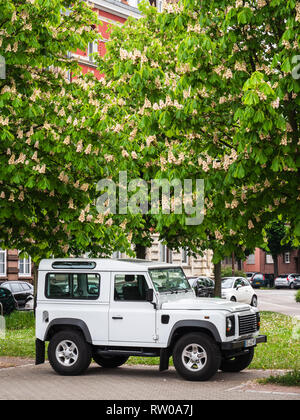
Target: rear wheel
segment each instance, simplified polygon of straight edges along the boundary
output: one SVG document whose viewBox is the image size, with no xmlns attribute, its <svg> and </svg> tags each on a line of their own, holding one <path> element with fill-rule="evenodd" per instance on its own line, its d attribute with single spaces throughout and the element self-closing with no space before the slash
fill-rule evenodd
<svg viewBox="0 0 300 420">
<path fill-rule="evenodd" d="M 48 355 L 49 361 L 53 369 L 61 375 L 70 376 L 74 376 L 79 375 L 85 372 L 91 363 L 91 347 L 85 340 L 81 333 L 74 331 L 61 331 L 54 335 L 49 344 L 48 349 Z"/>
<path fill-rule="evenodd" d="M 243 355 L 236 356 L 229 359 L 223 359 L 221 363 L 220 369 L 225 372 L 238 372 L 243 370 L 249 366 L 253 359 L 254 355 L 254 347 L 250 348 L 249 348 L 247 352 Z"/>
<path fill-rule="evenodd" d="M 126 363 L 128 359 L 128 357 L 122 356 L 104 356 L 93 353 L 93 358 L 96 363 L 104 368 L 115 368 L 120 366 Z"/>
<path fill-rule="evenodd" d="M 217 371 L 221 362 L 221 355 L 218 347 L 214 340 L 205 334 L 201 333 L 190 333 L 180 338 L 176 344 L 173 351 L 173 359 L 176 370 L 184 379 L 191 381 L 204 381 L 210 379 Z"/>
</svg>

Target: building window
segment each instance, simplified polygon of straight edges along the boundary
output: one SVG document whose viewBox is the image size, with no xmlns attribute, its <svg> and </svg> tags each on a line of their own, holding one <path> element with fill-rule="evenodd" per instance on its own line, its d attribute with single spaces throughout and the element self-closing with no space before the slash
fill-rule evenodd
<svg viewBox="0 0 300 420">
<path fill-rule="evenodd" d="M 27 258 L 19 258 L 19 276 L 22 277 L 31 277 L 31 258 L 29 257 Z"/>
<path fill-rule="evenodd" d="M 247 258 L 246 264 L 247 263 L 248 265 L 252 265 L 255 264 L 255 254 L 250 254 Z"/>
<path fill-rule="evenodd" d="M 6 250 L 1 250 L 0 248 L 0 277 L 6 277 Z"/>
<path fill-rule="evenodd" d="M 165 244 L 164 246 L 161 242 L 160 247 L 160 262 L 168 263 L 172 263 L 172 251 L 170 249 L 169 250 Z"/>
<path fill-rule="evenodd" d="M 182 260 L 182 264 L 184 264 L 188 265 L 188 250 L 187 248 L 183 248 L 181 251 Z"/>
<path fill-rule="evenodd" d="M 274 261 L 272 255 L 268 254 L 266 254 L 266 264 L 274 264 Z"/>
<path fill-rule="evenodd" d="M 96 62 L 95 61 L 95 57 L 93 57 L 93 54 L 98 52 L 98 43 L 99 42 L 96 41 L 88 43 L 88 53 L 87 53 L 89 61 L 92 63 Z"/>
<path fill-rule="evenodd" d="M 290 262 L 290 252 L 286 252 L 285 254 L 284 252 L 284 262 L 285 264 L 289 264 Z"/>
</svg>

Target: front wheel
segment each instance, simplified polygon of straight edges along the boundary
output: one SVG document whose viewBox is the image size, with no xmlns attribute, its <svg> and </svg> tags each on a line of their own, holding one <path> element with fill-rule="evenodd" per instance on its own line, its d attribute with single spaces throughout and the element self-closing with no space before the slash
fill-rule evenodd
<svg viewBox="0 0 300 420">
<path fill-rule="evenodd" d="M 220 369 L 224 372 L 237 372 L 241 371 L 245 369 L 249 366 L 253 359 L 254 355 L 254 347 L 250 348 L 249 348 L 247 352 L 243 355 L 238 355 L 240 356 L 233 357 L 230 359 L 223 359 L 221 363 Z"/>
<path fill-rule="evenodd" d="M 93 358 L 96 363 L 104 368 L 115 368 L 120 366 L 126 363 L 128 359 L 128 357 L 124 356 L 102 356 L 95 353 L 93 354 Z"/>
<path fill-rule="evenodd" d="M 252 298 L 251 302 L 251 306 L 256 307 L 258 306 L 258 300 L 256 295 L 255 294 Z"/>
<path fill-rule="evenodd" d="M 83 336 L 79 332 L 71 331 L 62 331 L 54 335 L 49 344 L 48 349 L 48 355 L 49 361 L 52 367 L 58 374 L 68 376 L 74 376 L 79 375 L 85 372 L 91 363 L 91 347 L 85 340 Z"/>
<path fill-rule="evenodd" d="M 202 333 L 190 333 L 180 338 L 176 344 L 173 351 L 173 360 L 176 370 L 180 376 L 189 381 L 204 381 L 210 379 L 217 371 L 221 362 L 221 353 L 215 341 L 207 335 Z"/>
</svg>

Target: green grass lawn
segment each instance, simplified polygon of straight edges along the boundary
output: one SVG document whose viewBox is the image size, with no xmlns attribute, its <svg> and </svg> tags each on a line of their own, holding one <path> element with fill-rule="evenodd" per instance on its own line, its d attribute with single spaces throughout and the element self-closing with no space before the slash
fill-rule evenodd
<svg viewBox="0 0 300 420">
<path fill-rule="evenodd" d="M 260 333 L 268 335 L 268 343 L 258 345 L 255 352 L 255 357 L 250 367 L 254 369 L 277 369 L 300 370 L 300 340 L 293 338 L 293 333 L 295 325 L 292 318 L 281 314 L 270 312 L 261 312 L 261 318 L 262 324 Z M 6 318 L 6 324 L 7 328 L 5 341 L 0 339 L 0 356 L 8 356 L 34 358 L 35 348 L 34 325 L 34 318 L 32 313 L 20 312 L 16 312 Z M 159 363 L 159 358 L 148 358 L 130 357 L 128 364 L 146 364 L 155 365 Z"/>
<path fill-rule="evenodd" d="M 294 371 L 290 371 L 285 374 L 281 375 L 274 375 L 258 380 L 258 383 L 265 384 L 269 384 L 287 386 L 299 386 L 300 388 L 300 370 L 292 370 Z"/>
</svg>

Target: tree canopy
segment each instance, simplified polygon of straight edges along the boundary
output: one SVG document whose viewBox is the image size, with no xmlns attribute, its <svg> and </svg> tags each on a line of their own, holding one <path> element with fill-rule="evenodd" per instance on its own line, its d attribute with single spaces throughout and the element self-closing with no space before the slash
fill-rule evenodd
<svg viewBox="0 0 300 420">
<path fill-rule="evenodd" d="M 99 61 L 99 67 L 111 89 L 112 102 L 107 107 L 103 116 L 112 131 L 113 140 L 124 159 L 120 163 L 123 169 L 128 169 L 132 177 L 140 176 L 148 182 L 153 179 L 205 179 L 205 207 L 203 224 L 187 227 L 185 215 L 159 213 L 148 218 L 146 227 L 153 227 L 171 247 L 187 246 L 193 250 L 213 249 L 215 263 L 233 252 L 238 256 L 243 256 L 245 251 L 261 245 L 264 239 L 263 228 L 270 220 L 282 215 L 289 221 L 290 234 L 295 244 L 299 244 L 300 231 L 299 194 L 299 94 L 300 86 L 292 67 L 299 50 L 299 2 L 278 0 L 228 1 L 185 0 L 176 4 L 166 4 L 162 14 L 144 4 L 142 10 L 144 17 L 137 21 L 130 19 L 120 28 L 115 29 L 107 46 L 107 55 Z"/>
<path fill-rule="evenodd" d="M 0 245 L 25 251 L 35 259 L 51 255 L 59 256 L 80 254 L 87 252 L 109 254 L 116 248 L 128 248 L 126 227 L 108 220 L 104 221 L 102 215 L 98 215 L 95 205 L 97 182 L 114 170 L 114 163 L 106 159 L 108 147 L 105 131 L 91 131 L 95 116 L 106 102 L 104 90 L 96 99 L 94 92 L 95 79 L 92 75 L 82 76 L 77 62 L 71 58 L 69 52 L 86 49 L 87 43 L 92 41 L 98 36 L 92 27 L 99 24 L 96 15 L 84 1 L 74 0 L 70 9 L 70 2 L 63 0 L 0 0 L 0 55 L 6 59 L 6 78 L 0 81 Z M 67 72 L 72 72 L 73 78 L 71 83 Z"/>
</svg>

